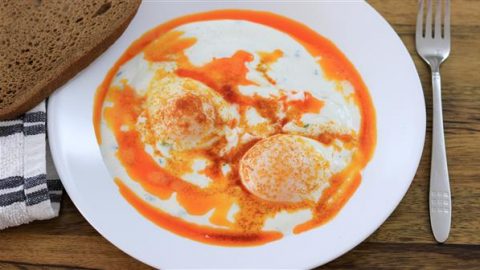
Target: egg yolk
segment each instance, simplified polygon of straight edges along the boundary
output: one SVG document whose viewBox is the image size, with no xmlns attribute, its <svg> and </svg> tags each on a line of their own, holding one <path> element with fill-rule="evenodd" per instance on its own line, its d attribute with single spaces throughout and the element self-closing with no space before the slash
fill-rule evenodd
<svg viewBox="0 0 480 270">
<path fill-rule="evenodd" d="M 181 79 L 173 77 L 167 77 L 162 79 L 153 80 L 149 90 L 146 96 L 146 103 L 144 115 L 146 120 L 139 125 L 140 129 L 144 133 L 144 137 L 158 143 L 171 145 L 174 149 L 179 151 L 210 146 L 220 136 L 218 128 L 220 120 L 218 116 L 217 105 L 207 94 L 203 94 L 209 90 L 199 88 L 208 88 L 198 83 L 193 82 L 188 79 Z"/>
<path fill-rule="evenodd" d="M 277 202 L 298 202 L 306 200 L 315 200 L 315 194 L 328 179 L 328 163 L 309 141 L 310 139 L 301 136 L 281 134 L 264 139 L 253 146 L 243 157 L 240 162 L 240 176 L 243 184 L 251 193 L 265 200 Z"/>
</svg>

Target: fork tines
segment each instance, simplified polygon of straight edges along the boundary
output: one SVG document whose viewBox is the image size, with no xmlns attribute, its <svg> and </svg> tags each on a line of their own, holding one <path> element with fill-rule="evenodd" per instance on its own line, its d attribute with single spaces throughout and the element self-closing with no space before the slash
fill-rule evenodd
<svg viewBox="0 0 480 270">
<path fill-rule="evenodd" d="M 450 0 L 419 0 L 419 8 L 417 20 L 416 31 L 417 38 L 450 38 Z M 424 17 L 424 11 L 425 1 L 427 7 L 426 11 L 426 15 L 425 28 L 424 25 L 423 19 Z M 433 13 L 435 13 L 435 17 L 434 26 L 432 32 L 432 21 Z M 442 22 L 442 6 L 443 8 L 443 25 Z M 436 12 L 432 11 L 436 8 Z"/>
</svg>

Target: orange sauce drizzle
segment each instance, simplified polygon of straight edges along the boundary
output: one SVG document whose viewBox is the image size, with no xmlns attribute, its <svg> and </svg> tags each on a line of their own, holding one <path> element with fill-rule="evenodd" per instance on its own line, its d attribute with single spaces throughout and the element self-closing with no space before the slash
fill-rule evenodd
<svg viewBox="0 0 480 270">
<path fill-rule="evenodd" d="M 159 61 L 157 62 L 165 61 L 178 60 L 176 59 L 171 59 L 172 56 L 177 56 L 181 52 L 190 47 L 197 42 L 195 38 L 187 38 L 181 37 L 183 33 L 176 31 L 165 33 L 165 34 L 147 46 L 144 51 L 145 59 L 151 61 Z"/>
<path fill-rule="evenodd" d="M 141 184 L 146 191 L 162 199 L 168 199 L 175 193 L 179 203 L 190 215 L 203 215 L 214 209 L 210 222 L 227 228 L 220 229 L 197 225 L 184 221 L 180 218 L 174 217 L 150 205 L 138 197 L 119 179 L 114 180 L 124 198 L 143 215 L 159 226 L 185 237 L 206 243 L 229 246 L 247 246 L 264 244 L 281 238 L 282 233 L 261 231 L 264 220 L 281 210 L 294 211 L 299 209 L 312 208 L 313 219 L 296 227 L 293 233 L 300 233 L 326 223 L 335 216 L 355 191 L 361 182 L 360 171 L 372 157 L 376 142 L 376 132 L 375 113 L 367 88 L 356 69 L 334 44 L 306 26 L 287 18 L 268 12 L 241 10 L 220 10 L 189 15 L 172 20 L 149 31 L 131 45 L 110 70 L 96 92 L 93 120 L 97 141 L 101 144 L 100 124 L 102 113 L 109 127 L 113 132 L 120 148 L 116 154 L 131 178 Z M 314 205 L 310 203 L 287 204 L 267 202 L 257 198 L 246 191 L 240 183 L 237 171 L 239 159 L 255 142 L 246 145 L 222 159 L 207 151 L 200 151 L 199 155 L 211 157 L 214 162 L 203 171 L 215 181 L 215 185 L 202 189 L 171 174 L 158 165 L 144 149 L 144 145 L 135 127 L 135 122 L 140 112 L 140 106 L 143 101 L 127 84 L 122 90 L 109 90 L 113 78 L 121 66 L 143 50 L 146 60 L 153 61 L 175 60 L 180 65 L 176 72 L 178 76 L 191 78 L 204 83 L 222 95 L 227 102 L 239 104 L 243 107 L 255 107 L 262 116 L 277 122 L 275 114 L 279 105 L 277 101 L 256 96 L 250 97 L 241 95 L 238 90 L 238 85 L 254 84 L 246 78 L 247 69 L 245 64 L 253 60 L 253 56 L 246 51 L 239 51 L 231 57 L 215 59 L 201 67 L 193 66 L 182 52 L 195 43 L 196 38 L 182 38 L 182 32 L 169 31 L 185 23 L 220 19 L 246 20 L 269 26 L 288 34 L 302 44 L 314 56 L 321 56 L 319 62 L 328 79 L 336 81 L 348 80 L 355 89 L 354 97 L 361 112 L 361 125 L 358 137 L 358 149 L 348 167 L 330 179 L 330 186 L 325 189 L 319 202 Z M 324 107 L 322 102 L 305 91 L 305 99 L 301 101 L 284 101 L 284 106 L 290 108 L 293 119 L 306 112 L 318 113 Z M 259 69 L 270 83 L 275 84 L 274 80 L 268 76 L 268 67 L 284 54 L 279 50 L 262 53 Z M 347 143 L 354 140 L 349 135 L 323 134 L 316 139 L 326 144 L 337 138 Z M 236 224 L 232 223 L 226 217 L 232 203 L 238 203 L 241 209 L 235 216 Z M 219 167 L 224 161 L 232 164 L 232 171 L 228 177 L 222 174 Z M 111 101 L 114 106 L 102 108 L 105 100 Z M 129 125 L 129 131 L 123 131 L 119 128 L 123 125 Z M 170 59 L 173 55 L 178 59 Z"/>
<path fill-rule="evenodd" d="M 304 113 L 319 113 L 321 109 L 322 109 L 324 105 L 324 101 L 320 100 L 316 98 L 309 92 L 304 92 L 304 99 L 294 100 L 287 100 L 287 96 L 284 95 L 280 97 L 280 100 L 283 104 L 287 111 L 287 116 L 285 121 L 294 120 L 296 121 L 297 125 L 302 125 L 301 118 Z"/>
<path fill-rule="evenodd" d="M 158 209 L 147 204 L 126 186 L 122 181 L 117 178 L 114 182 L 118 185 L 119 190 L 123 197 L 143 215 L 147 217 L 156 224 L 179 235 L 201 242 L 209 244 L 216 243 L 228 246 L 244 246 L 259 245 L 280 239 L 283 234 L 276 232 L 264 232 L 260 234 L 254 233 L 233 232 L 228 230 L 216 229 L 185 222 L 178 218 L 174 218 L 168 214 Z"/>
<path fill-rule="evenodd" d="M 276 81 L 268 75 L 268 71 L 270 70 L 272 64 L 276 62 L 277 62 L 277 60 L 283 56 L 283 51 L 277 49 L 272 52 L 259 52 L 260 58 L 260 62 L 257 67 L 257 71 L 261 72 L 264 77 L 272 84 L 275 85 Z"/>
<path fill-rule="evenodd" d="M 231 57 L 215 59 L 204 66 L 199 68 L 193 67 L 188 68 L 182 66 L 175 72 L 182 77 L 189 77 L 198 81 L 202 82 L 213 89 L 222 94 L 225 99 L 230 102 L 234 102 L 229 95 L 231 92 L 227 87 L 234 85 L 248 85 L 253 83 L 246 79 L 246 77 L 248 70 L 245 63 L 253 60 L 253 55 L 245 51 L 238 51 Z"/>
<path fill-rule="evenodd" d="M 321 109 L 324 105 L 324 102 L 314 97 L 311 93 L 307 92 L 305 92 L 305 98 L 301 100 L 300 100 L 285 101 L 286 107 L 294 107 L 303 113 L 319 113 Z"/>
</svg>

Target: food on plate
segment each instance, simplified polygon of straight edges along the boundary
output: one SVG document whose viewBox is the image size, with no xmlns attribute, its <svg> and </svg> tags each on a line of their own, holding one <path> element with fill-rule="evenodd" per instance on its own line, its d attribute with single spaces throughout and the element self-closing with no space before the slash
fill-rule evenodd
<svg viewBox="0 0 480 270">
<path fill-rule="evenodd" d="M 331 161 L 322 152 L 326 149 L 322 144 L 306 137 L 295 135 L 279 134 L 263 139 L 250 148 L 243 156 L 239 164 L 239 175 L 244 185 L 250 192 L 259 197 L 268 201 L 277 202 L 299 202 L 309 200 L 315 201 L 318 200 L 322 186 L 326 185 L 328 180 L 332 174 L 330 168 Z M 331 152 L 327 156 L 332 157 Z"/>
<path fill-rule="evenodd" d="M 97 91 L 94 110 L 95 131 L 106 164 L 124 198 L 141 214 L 159 226 L 190 239 L 216 245 L 235 246 L 260 245 L 279 239 L 284 235 L 301 233 L 326 223 L 337 214 L 361 182 L 361 172 L 373 155 L 376 138 L 375 113 L 367 88 L 355 68 L 333 43 L 302 24 L 273 13 L 242 10 L 220 10 L 181 17 L 154 28 L 132 44 L 111 69 Z"/>
</svg>

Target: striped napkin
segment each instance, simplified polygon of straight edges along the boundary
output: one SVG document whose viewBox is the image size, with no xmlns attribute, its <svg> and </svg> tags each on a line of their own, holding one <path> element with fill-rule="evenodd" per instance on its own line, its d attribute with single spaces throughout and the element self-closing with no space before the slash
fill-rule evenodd
<svg viewBox="0 0 480 270">
<path fill-rule="evenodd" d="M 58 216 L 62 191 L 62 185 L 53 165 L 46 137 L 46 106 L 44 101 L 21 117 L 11 121 L 0 121 L 0 229 L 11 227 L 37 220 L 49 219 Z"/>
</svg>

